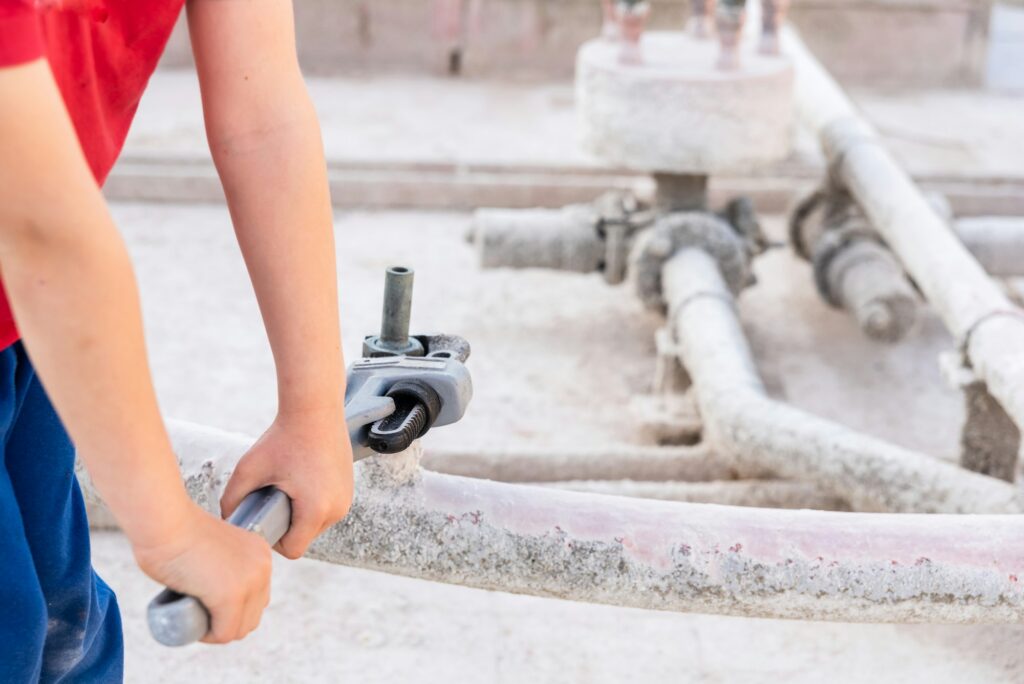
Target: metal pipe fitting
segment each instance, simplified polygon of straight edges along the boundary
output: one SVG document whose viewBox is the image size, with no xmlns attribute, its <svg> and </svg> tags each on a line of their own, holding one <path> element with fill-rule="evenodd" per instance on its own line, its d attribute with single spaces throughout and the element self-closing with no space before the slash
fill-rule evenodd
<svg viewBox="0 0 1024 684">
<path fill-rule="evenodd" d="M 893 343 L 903 339 L 914 327 L 918 318 L 918 297 L 903 273 L 902 269 L 890 252 L 874 240 L 855 240 L 834 255 L 823 275 L 838 304 L 853 315 L 863 333 L 870 338 L 882 342 Z"/>
<path fill-rule="evenodd" d="M 687 174 L 656 172 L 652 174 L 655 184 L 654 206 L 659 210 L 667 212 L 676 211 L 702 211 L 707 209 L 707 198 L 708 176 L 703 174 Z"/>
<path fill-rule="evenodd" d="M 867 221 L 859 207 L 845 191 L 833 183 L 828 183 L 798 203 L 790 218 L 790 243 L 795 253 L 812 264 L 818 294 L 831 306 L 844 309 L 854 316 L 862 330 L 869 338 L 884 342 L 895 342 L 904 338 L 914 326 L 918 317 L 918 298 L 897 260 L 882 243 Z"/>
<path fill-rule="evenodd" d="M 370 336 L 364 339 L 363 350 L 364 357 L 392 356 L 404 355 L 411 356 L 422 356 L 425 352 L 423 345 L 420 341 L 409 336 L 414 276 L 413 269 L 403 266 L 393 266 L 386 269 L 381 326 L 381 333 L 377 336 Z"/>
<path fill-rule="evenodd" d="M 402 266 L 394 266 L 387 269 L 386 273 L 380 341 L 402 347 L 408 343 L 411 312 L 414 272 L 410 269 Z"/>
</svg>

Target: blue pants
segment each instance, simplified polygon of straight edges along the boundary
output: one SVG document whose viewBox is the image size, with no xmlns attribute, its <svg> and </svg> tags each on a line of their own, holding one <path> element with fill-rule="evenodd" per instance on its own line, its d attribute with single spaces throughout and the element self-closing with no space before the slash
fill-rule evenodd
<svg viewBox="0 0 1024 684">
<path fill-rule="evenodd" d="M 7 684 L 46 682 L 101 684 L 123 681 L 123 643 L 119 612 L 113 592 L 93 571 L 90 560 L 89 530 L 82 496 L 74 475 L 74 449 L 32 367 L 20 342 L 0 351 L 0 682 Z"/>
</svg>

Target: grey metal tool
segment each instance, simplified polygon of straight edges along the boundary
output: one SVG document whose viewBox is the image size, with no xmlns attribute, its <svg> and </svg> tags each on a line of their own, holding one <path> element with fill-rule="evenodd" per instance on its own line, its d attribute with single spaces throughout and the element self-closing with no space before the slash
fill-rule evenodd
<svg viewBox="0 0 1024 684">
<path fill-rule="evenodd" d="M 346 422 L 355 461 L 376 453 L 394 453 L 404 450 L 433 426 L 448 425 L 461 419 L 472 396 L 471 376 L 463 363 L 469 356 L 469 345 L 463 338 L 449 335 L 424 335 L 414 337 L 422 356 L 389 355 L 357 360 L 348 368 L 345 401 Z M 199 600 L 167 588 L 159 593 L 148 605 L 147 618 L 151 633 L 159 643 L 169 646 L 182 646 L 200 640 L 209 630 L 211 616 Z M 287 531 L 291 518 L 291 501 L 285 493 L 272 485 L 248 494 L 228 520 L 231 524 L 259 534 L 273 547 Z M 402 313 L 406 338 L 410 310 L 407 305 Z M 388 279 L 395 269 L 388 269 Z M 392 321 L 401 327 L 403 321 Z"/>
</svg>

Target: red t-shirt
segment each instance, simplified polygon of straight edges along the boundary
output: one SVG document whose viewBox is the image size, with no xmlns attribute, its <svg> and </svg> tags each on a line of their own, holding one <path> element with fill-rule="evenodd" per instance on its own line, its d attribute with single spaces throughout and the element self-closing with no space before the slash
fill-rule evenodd
<svg viewBox="0 0 1024 684">
<path fill-rule="evenodd" d="M 48 61 L 76 131 L 83 151 L 98 184 L 102 185 L 120 152 L 143 91 L 156 66 L 185 0 L 0 0 L 0 68 L 28 62 L 45 56 Z M 0 350 L 19 338 L 5 294 L 0 286 Z"/>
</svg>

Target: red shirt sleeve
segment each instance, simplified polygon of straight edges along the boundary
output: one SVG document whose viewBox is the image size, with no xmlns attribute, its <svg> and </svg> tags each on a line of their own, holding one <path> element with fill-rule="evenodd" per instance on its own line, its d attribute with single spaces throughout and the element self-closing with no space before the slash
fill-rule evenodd
<svg viewBox="0 0 1024 684">
<path fill-rule="evenodd" d="M 35 0 L 0 0 L 0 67 L 14 65 L 34 60 L 45 54 L 45 46 Z"/>
</svg>

